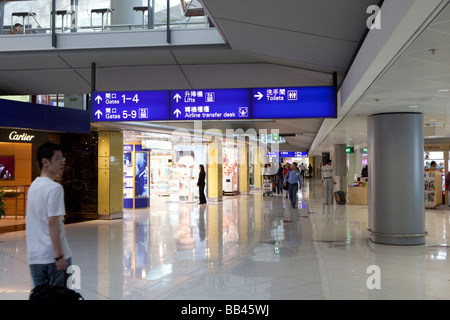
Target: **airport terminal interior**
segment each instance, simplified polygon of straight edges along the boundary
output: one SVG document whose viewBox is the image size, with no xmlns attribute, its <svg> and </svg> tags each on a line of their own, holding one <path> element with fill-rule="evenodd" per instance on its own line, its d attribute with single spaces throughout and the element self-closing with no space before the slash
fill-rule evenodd
<svg viewBox="0 0 450 320">
<path fill-rule="evenodd" d="M 346 0 L 252 1 L 230 0 L 0 0 L 0 300 L 28 300 L 33 284 L 27 257 L 27 195 L 31 184 L 41 172 L 35 162 L 39 145 L 48 141 L 62 145 L 65 169 L 56 179 L 64 188 L 64 228 L 73 255 L 67 283 L 87 300 L 449 300 L 450 266 L 446 228 L 450 218 L 450 0 Z M 292 164 L 298 164 L 302 187 L 297 191 L 284 190 L 282 179 L 292 179 Z M 201 165 L 205 170 L 205 204 L 198 185 Z"/>
</svg>

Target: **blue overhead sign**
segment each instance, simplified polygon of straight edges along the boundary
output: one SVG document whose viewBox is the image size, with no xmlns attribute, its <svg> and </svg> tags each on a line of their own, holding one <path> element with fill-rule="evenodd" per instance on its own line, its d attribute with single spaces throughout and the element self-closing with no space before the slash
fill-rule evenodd
<svg viewBox="0 0 450 320">
<path fill-rule="evenodd" d="M 250 119 L 250 89 L 206 89 L 204 90 L 176 90 L 170 91 L 170 120 L 217 120 L 240 119 Z"/>
<path fill-rule="evenodd" d="M 265 155 L 268 157 L 275 157 L 286 158 L 286 157 L 293 158 L 291 157 L 297 158 L 308 157 L 308 152 L 298 152 L 284 151 L 281 151 L 277 152 L 269 152 Z"/>
<path fill-rule="evenodd" d="M 324 86 L 320 87 L 300 87 L 256 88 L 252 89 L 252 119 L 308 118 L 334 118 L 337 116 L 335 87 L 331 86 Z"/>
<path fill-rule="evenodd" d="M 92 121 L 140 121 L 163 120 L 169 120 L 168 109 L 169 91 L 118 91 L 114 92 L 96 92 L 92 94 Z"/>
<path fill-rule="evenodd" d="M 302 118 L 336 118 L 337 114 L 335 86 L 330 86 L 324 87 L 291 87 L 277 88 L 205 89 L 149 91 L 92 92 L 92 121 L 131 121 L 204 120 L 232 120 Z"/>
</svg>

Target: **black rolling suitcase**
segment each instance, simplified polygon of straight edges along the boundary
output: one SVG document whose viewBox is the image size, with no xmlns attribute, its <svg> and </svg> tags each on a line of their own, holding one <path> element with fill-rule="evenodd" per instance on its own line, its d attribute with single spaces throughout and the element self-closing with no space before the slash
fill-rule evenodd
<svg viewBox="0 0 450 320">
<path fill-rule="evenodd" d="M 336 204 L 345 204 L 346 202 L 345 193 L 342 191 L 336 191 L 335 193 L 334 191 L 334 196 Z"/>
</svg>

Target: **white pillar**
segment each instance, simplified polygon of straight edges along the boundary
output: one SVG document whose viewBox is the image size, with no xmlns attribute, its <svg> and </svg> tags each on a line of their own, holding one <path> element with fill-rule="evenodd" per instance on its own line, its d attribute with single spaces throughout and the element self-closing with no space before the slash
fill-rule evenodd
<svg viewBox="0 0 450 320">
<path fill-rule="evenodd" d="M 348 165 L 349 163 L 347 178 L 348 185 L 354 184 L 353 183 L 355 174 L 360 174 L 361 171 L 358 172 L 356 169 L 356 153 L 360 152 L 358 151 L 360 150 L 354 150 L 354 153 L 352 153 L 348 154 Z"/>
</svg>

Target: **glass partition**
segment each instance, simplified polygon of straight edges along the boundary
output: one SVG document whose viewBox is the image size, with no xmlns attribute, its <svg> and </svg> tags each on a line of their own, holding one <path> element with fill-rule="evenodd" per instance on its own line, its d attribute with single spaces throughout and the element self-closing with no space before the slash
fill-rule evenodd
<svg viewBox="0 0 450 320">
<path fill-rule="evenodd" d="M 167 29 L 167 20 L 169 16 L 170 28 L 206 28 L 213 27 L 198 0 L 169 0 L 169 15 L 167 10 L 168 0 L 55 0 L 55 33 L 87 32 L 127 31 Z M 0 31 L 1 35 L 14 34 L 34 34 L 51 33 L 53 0 L 8 1 L 0 0 L 0 17 L 2 21 Z"/>
</svg>

